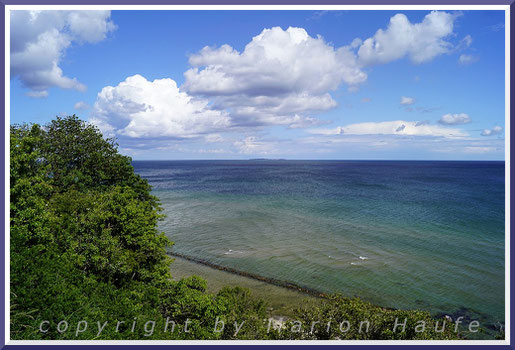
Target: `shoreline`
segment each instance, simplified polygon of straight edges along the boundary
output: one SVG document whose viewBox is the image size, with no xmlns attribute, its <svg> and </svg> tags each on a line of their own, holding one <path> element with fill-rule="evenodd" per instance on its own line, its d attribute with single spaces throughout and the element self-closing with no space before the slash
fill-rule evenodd
<svg viewBox="0 0 515 350">
<path fill-rule="evenodd" d="M 221 271 L 255 280 L 271 285 L 304 294 L 308 296 L 319 298 L 327 298 L 328 294 L 312 288 L 298 285 L 293 283 L 263 276 L 256 274 L 243 271 L 213 263 L 206 260 L 185 255 L 178 253 L 166 252 L 169 256 L 182 259 L 214 269 Z"/>
<path fill-rule="evenodd" d="M 227 267 L 199 258 L 192 257 L 178 253 L 166 252 L 170 256 L 175 258 L 170 267 L 174 279 L 188 277 L 194 274 L 203 278 L 208 282 L 208 291 L 216 292 L 223 287 L 228 286 L 233 287 L 238 286 L 250 289 L 254 297 L 266 300 L 272 312 L 272 316 L 288 317 L 292 316 L 292 310 L 298 305 L 317 302 L 317 300 L 327 299 L 330 295 L 315 289 L 276 279 Z M 459 316 L 463 316 L 467 319 L 472 320 L 476 319 L 465 313 L 456 314 L 455 312 L 433 312 L 419 308 L 405 309 L 394 308 L 370 303 L 381 310 L 400 310 L 411 311 L 415 310 L 428 311 L 433 318 L 442 318 L 454 320 Z M 484 334 L 493 337 L 496 330 L 486 320 L 480 320 Z"/>
</svg>

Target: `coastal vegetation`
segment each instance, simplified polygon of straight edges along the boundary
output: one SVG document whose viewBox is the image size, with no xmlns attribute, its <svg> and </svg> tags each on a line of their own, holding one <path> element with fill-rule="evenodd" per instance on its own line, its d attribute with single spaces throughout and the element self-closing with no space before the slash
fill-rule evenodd
<svg viewBox="0 0 515 350">
<path fill-rule="evenodd" d="M 115 140 L 103 137 L 98 129 L 74 116 L 56 119 L 46 125 L 12 125 L 10 131 L 10 331 L 12 339 L 251 339 L 457 339 L 461 337 L 453 321 L 445 318 L 435 319 L 428 312 L 385 309 L 358 299 L 334 295 L 317 299 L 291 311 L 291 316 L 282 320 L 269 309 L 266 301 L 253 297 L 250 290 L 238 287 L 226 287 L 215 293 L 207 291 L 206 281 L 196 276 L 173 280 L 173 262 L 165 250 L 174 244 L 156 227 L 162 215 L 159 200 L 152 193 L 148 182 L 134 172 L 130 158 L 119 154 Z"/>
</svg>

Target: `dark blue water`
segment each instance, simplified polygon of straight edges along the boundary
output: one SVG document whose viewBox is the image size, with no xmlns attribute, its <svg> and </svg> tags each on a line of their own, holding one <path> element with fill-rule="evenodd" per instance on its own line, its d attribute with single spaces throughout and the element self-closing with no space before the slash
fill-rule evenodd
<svg viewBox="0 0 515 350">
<path fill-rule="evenodd" d="M 150 182 L 156 195 L 160 197 L 167 217 L 160 227 L 175 242 L 174 251 L 229 267 L 292 282 L 326 292 L 340 292 L 347 296 L 357 295 L 369 301 L 388 307 L 425 309 L 434 313 L 461 314 L 480 320 L 483 326 L 492 328 L 496 322 L 504 323 L 505 235 L 505 177 L 504 162 L 366 161 L 134 161 L 135 170 Z"/>
</svg>

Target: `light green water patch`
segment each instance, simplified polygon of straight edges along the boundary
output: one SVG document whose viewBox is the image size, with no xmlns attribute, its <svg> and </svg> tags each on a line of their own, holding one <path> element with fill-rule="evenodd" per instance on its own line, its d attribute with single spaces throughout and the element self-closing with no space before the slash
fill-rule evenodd
<svg viewBox="0 0 515 350">
<path fill-rule="evenodd" d="M 503 256 L 503 245 L 493 239 L 496 235 L 490 232 L 491 242 L 482 238 L 484 232 L 493 231 L 491 226 L 461 228 L 442 223 L 435 213 L 419 221 L 402 215 L 393 221 L 394 215 L 379 216 L 374 211 L 343 199 L 339 200 L 283 197 L 267 196 L 239 196 L 232 194 L 189 193 L 168 191 L 160 193 L 167 217 L 160 226 L 175 243 L 175 252 L 225 267 L 295 284 L 328 293 L 337 292 L 347 296 L 358 296 L 376 305 L 405 309 L 423 309 L 435 314 L 460 314 L 492 324 L 504 320 L 503 283 L 502 275 L 504 271 Z M 395 203 L 381 204 L 382 212 L 389 214 Z M 376 201 L 369 204 L 374 210 L 378 210 Z M 357 208 L 350 211 L 347 206 Z"/>
</svg>

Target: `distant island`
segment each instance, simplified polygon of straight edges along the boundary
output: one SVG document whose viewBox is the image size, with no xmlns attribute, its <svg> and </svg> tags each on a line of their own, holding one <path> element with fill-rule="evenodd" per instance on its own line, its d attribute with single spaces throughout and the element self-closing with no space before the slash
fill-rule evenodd
<svg viewBox="0 0 515 350">
<path fill-rule="evenodd" d="M 248 160 L 251 161 L 283 161 L 287 159 L 277 158 L 278 159 L 272 158 L 252 158 Z"/>
</svg>

